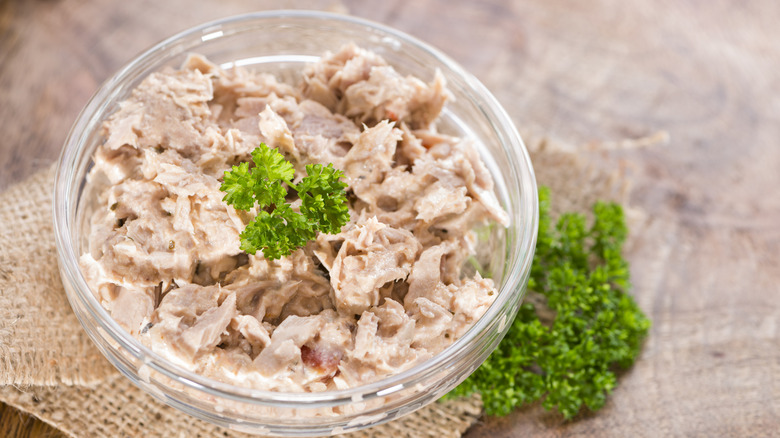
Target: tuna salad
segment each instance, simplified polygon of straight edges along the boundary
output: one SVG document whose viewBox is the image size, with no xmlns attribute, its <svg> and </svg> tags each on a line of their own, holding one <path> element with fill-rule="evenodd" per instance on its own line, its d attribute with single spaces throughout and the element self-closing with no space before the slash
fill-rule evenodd
<svg viewBox="0 0 780 438">
<path fill-rule="evenodd" d="M 191 54 L 179 70 L 169 69 L 147 76 L 103 125 L 104 140 L 95 153 L 88 180 L 98 197 L 89 219 L 88 249 L 79 260 L 86 279 L 101 304 L 124 329 L 158 354 L 195 373 L 240 386 L 279 391 L 325 391 L 358 386 L 402 371 L 437 354 L 463 335 L 484 313 L 497 295 L 493 281 L 463 268 L 476 249 L 474 228 L 493 223 L 506 227 L 509 218 L 494 194 L 492 178 L 471 141 L 438 133 L 436 121 L 449 95 L 442 75 L 436 72 L 428 82 L 400 74 L 378 55 L 350 44 L 302 70 L 299 84 L 286 83 L 267 73 L 240 68 L 223 69 L 203 57 Z M 239 234 L 258 211 L 239 211 L 224 202 L 220 187 L 225 171 L 242 162 L 251 161 L 250 153 L 262 142 L 284 154 L 299 173 L 307 163 L 331 163 L 344 172 L 351 220 L 336 234 L 322 234 L 288 256 L 273 260 L 240 251 Z"/>
</svg>

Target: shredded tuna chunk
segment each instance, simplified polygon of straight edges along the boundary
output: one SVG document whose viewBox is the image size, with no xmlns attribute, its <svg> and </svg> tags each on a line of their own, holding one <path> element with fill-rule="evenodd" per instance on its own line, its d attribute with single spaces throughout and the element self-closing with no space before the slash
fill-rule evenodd
<svg viewBox="0 0 780 438">
<path fill-rule="evenodd" d="M 283 83 L 270 75 L 238 68 L 225 70 L 196 54 L 188 57 L 181 69 L 154 73 L 143 81 L 104 124 L 104 142 L 96 150 L 89 180 L 97 195 L 89 220 L 89 244 L 80 261 L 84 275 L 99 301 L 119 324 L 149 348 L 188 369 L 222 381 L 263 390 L 292 391 L 327 391 L 365 384 L 409 368 L 437 354 L 463 335 L 487 311 L 497 292 L 493 282 L 463 268 L 476 251 L 476 227 L 493 222 L 506 226 L 508 217 L 494 193 L 493 179 L 472 142 L 438 132 L 435 121 L 450 95 L 439 71 L 426 80 L 401 74 L 378 55 L 349 44 L 304 69 L 300 86 Z M 225 171 L 246 160 L 261 141 L 280 151 L 295 166 L 297 182 L 309 163 L 331 163 L 346 174 L 350 221 L 337 235 L 319 234 L 313 242 L 276 261 L 240 251 L 240 233 L 259 211 L 238 211 L 224 202 L 220 187 Z"/>
<path fill-rule="evenodd" d="M 358 224 L 343 235 L 344 240 L 330 270 L 331 282 L 334 291 L 337 308 L 347 313 L 359 314 L 371 307 L 380 304 L 380 287 L 387 283 L 406 279 L 421 246 L 413 234 L 405 230 L 395 229 L 379 222 L 374 218 L 370 218 L 362 224 Z"/>
<path fill-rule="evenodd" d="M 403 121 L 415 128 L 423 128 L 429 126 L 438 116 L 444 104 L 449 97 L 443 76 L 437 71 L 433 82 L 426 84 L 416 77 L 410 76 L 403 76 L 387 64 L 381 57 L 352 45 L 348 45 L 335 54 L 326 54 L 323 60 L 304 71 L 304 96 L 321 103 L 333 111 L 350 117 L 360 124 L 366 123 L 370 126 L 383 120 Z"/>
<path fill-rule="evenodd" d="M 343 166 L 348 184 L 355 194 L 364 201 L 370 203 L 375 203 L 377 195 L 373 189 L 377 183 L 381 182 L 385 173 L 392 168 L 392 160 L 395 153 L 396 145 L 401 138 L 401 132 L 394 128 L 392 123 L 384 121 L 374 127 L 365 130 L 359 137 L 344 159 Z"/>
<path fill-rule="evenodd" d="M 223 333 L 236 313 L 236 298 L 234 294 L 229 295 L 219 304 L 219 288 L 214 286 L 201 288 L 194 285 L 189 285 L 175 290 L 167 294 L 161 303 L 152 321 L 153 326 L 149 331 L 151 339 L 155 341 L 164 340 L 166 345 L 170 345 L 188 357 L 192 357 L 200 352 L 212 350 L 218 344 Z"/>
</svg>

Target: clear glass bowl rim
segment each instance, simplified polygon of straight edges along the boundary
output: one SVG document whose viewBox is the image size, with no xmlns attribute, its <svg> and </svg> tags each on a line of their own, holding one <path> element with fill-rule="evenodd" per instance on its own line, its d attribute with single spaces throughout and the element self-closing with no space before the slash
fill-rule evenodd
<svg viewBox="0 0 780 438">
<path fill-rule="evenodd" d="M 477 339 L 485 336 L 491 322 L 515 293 L 520 293 L 533 259 L 538 223 L 538 204 L 536 183 L 529 155 L 508 114 L 482 83 L 446 55 L 422 41 L 393 28 L 361 18 L 319 11 L 289 10 L 276 10 L 238 15 L 212 21 L 185 30 L 164 40 L 137 56 L 101 85 L 81 112 L 68 135 L 58 162 L 55 178 L 53 210 L 55 238 L 61 275 L 72 285 L 76 295 L 101 328 L 123 348 L 146 366 L 188 387 L 237 402 L 282 408 L 319 407 L 331 407 L 388 395 L 415 385 L 445 367 L 453 365 L 475 344 Z M 280 392 L 258 390 L 240 387 L 211 379 L 184 369 L 166 360 L 146 347 L 119 326 L 95 298 L 81 272 L 71 235 L 75 213 L 69 218 L 69 191 L 72 187 L 69 176 L 74 172 L 84 141 L 81 134 L 99 106 L 103 104 L 113 88 L 122 83 L 135 67 L 157 53 L 187 38 L 212 34 L 225 26 L 267 19 L 287 18 L 342 22 L 367 27 L 385 34 L 423 50 L 463 79 L 492 115 L 491 121 L 505 137 L 501 143 L 509 158 L 521 185 L 520 208 L 523 216 L 531 219 L 530 225 L 518 230 L 518 243 L 514 249 L 521 253 L 507 269 L 506 279 L 502 284 L 496 299 L 487 311 L 465 335 L 434 357 L 398 374 L 364 385 L 342 390 L 314 393 Z"/>
</svg>

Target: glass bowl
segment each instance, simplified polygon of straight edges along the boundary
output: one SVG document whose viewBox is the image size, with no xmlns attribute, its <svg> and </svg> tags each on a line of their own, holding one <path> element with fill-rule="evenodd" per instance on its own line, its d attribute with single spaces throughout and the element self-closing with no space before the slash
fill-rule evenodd
<svg viewBox="0 0 780 438">
<path fill-rule="evenodd" d="M 353 17 L 317 12 L 275 11 L 228 18 L 201 25 L 171 37 L 135 58 L 101 86 L 80 114 L 64 145 L 56 173 L 53 214 L 59 265 L 69 303 L 89 336 L 111 363 L 143 390 L 165 403 L 198 418 L 238 431 L 279 436 L 317 436 L 361 429 L 397 418 L 436 400 L 461 382 L 485 360 L 507 331 L 523 297 L 534 252 L 538 218 L 537 188 L 528 154 L 508 115 L 480 82 L 440 51 L 396 30 Z M 436 356 L 403 372 L 360 387 L 317 393 L 268 392 L 222 383 L 185 370 L 148 349 L 119 326 L 101 306 L 85 281 L 77 261 L 87 243 L 87 222 L 84 218 L 93 198 L 86 179 L 96 147 L 102 142 L 100 125 L 147 75 L 168 66 L 179 67 L 188 53 L 200 53 L 224 67 L 239 66 L 262 69 L 293 81 L 303 65 L 317 60 L 325 50 L 334 51 L 350 41 L 381 55 L 402 74 L 413 74 L 428 82 L 437 68 L 442 72 L 455 99 L 447 104 L 437 127 L 442 132 L 475 139 L 485 162 L 495 177 L 497 196 L 511 217 L 509 228 L 494 227 L 483 235 L 480 249 L 489 253 L 489 267 L 500 293 L 482 318 L 460 339 Z"/>
</svg>

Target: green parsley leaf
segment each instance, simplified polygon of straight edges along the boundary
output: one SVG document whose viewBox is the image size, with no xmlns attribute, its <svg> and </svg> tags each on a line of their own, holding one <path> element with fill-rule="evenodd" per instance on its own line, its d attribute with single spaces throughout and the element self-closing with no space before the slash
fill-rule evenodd
<svg viewBox="0 0 780 438">
<path fill-rule="evenodd" d="M 269 148 L 265 143 L 261 143 L 259 147 L 254 149 L 251 153 L 252 159 L 256 166 L 253 171 L 256 179 L 266 179 L 272 181 L 290 182 L 294 176 L 294 169 L 292 164 L 284 159 L 284 156 L 275 149 Z"/>
<path fill-rule="evenodd" d="M 320 164 L 306 165 L 307 176 L 298 184 L 293 184 L 294 168 L 278 151 L 262 143 L 251 154 L 254 166 L 250 169 L 247 161 L 225 172 L 220 190 L 226 193 L 223 200 L 237 209 L 248 211 L 257 203 L 259 210 L 258 214 L 240 234 L 240 249 L 252 255 L 261 250 L 267 259 L 278 259 L 288 255 L 316 237 L 316 232 L 337 233 L 349 220 L 348 206 L 345 191 L 347 184 L 339 180 L 344 175 L 341 171 L 333 168 L 332 163 L 325 167 Z M 288 187 L 295 190 L 302 201 L 299 214 L 287 203 Z"/>
<path fill-rule="evenodd" d="M 554 225 L 549 213 L 549 191 L 543 187 L 539 192 L 540 204 L 539 233 L 528 288 L 534 299 L 524 302 L 506 336 L 487 360 L 468 378 L 450 393 L 448 397 L 465 395 L 475 392 L 481 393 L 488 415 L 506 415 L 517 406 L 540 400 L 547 410 L 556 409 L 567 419 L 573 418 L 583 407 L 595 411 L 603 407 L 607 396 L 617 385 L 616 368 L 629 368 L 638 355 L 651 323 L 628 293 L 630 286 L 628 264 L 620 253 L 627 234 L 622 208 L 617 204 L 600 202 L 593 206 L 594 220 L 588 229 L 584 215 L 573 213 L 563 214 Z"/>
<path fill-rule="evenodd" d="M 255 179 L 249 169 L 249 163 L 245 162 L 233 167 L 231 171 L 225 172 L 223 181 L 220 190 L 226 193 L 224 201 L 237 209 L 247 211 L 252 208 L 255 202 L 253 198 L 255 190 Z"/>
<path fill-rule="evenodd" d="M 343 175 L 343 171 L 333 168 L 332 163 L 325 167 L 320 164 L 306 165 L 307 176 L 302 179 L 296 187 L 302 203 L 300 212 L 311 221 L 317 224 L 319 229 L 328 233 L 338 233 L 340 229 L 349 219 L 348 207 L 344 190 L 347 184 L 339 180 Z"/>
</svg>

